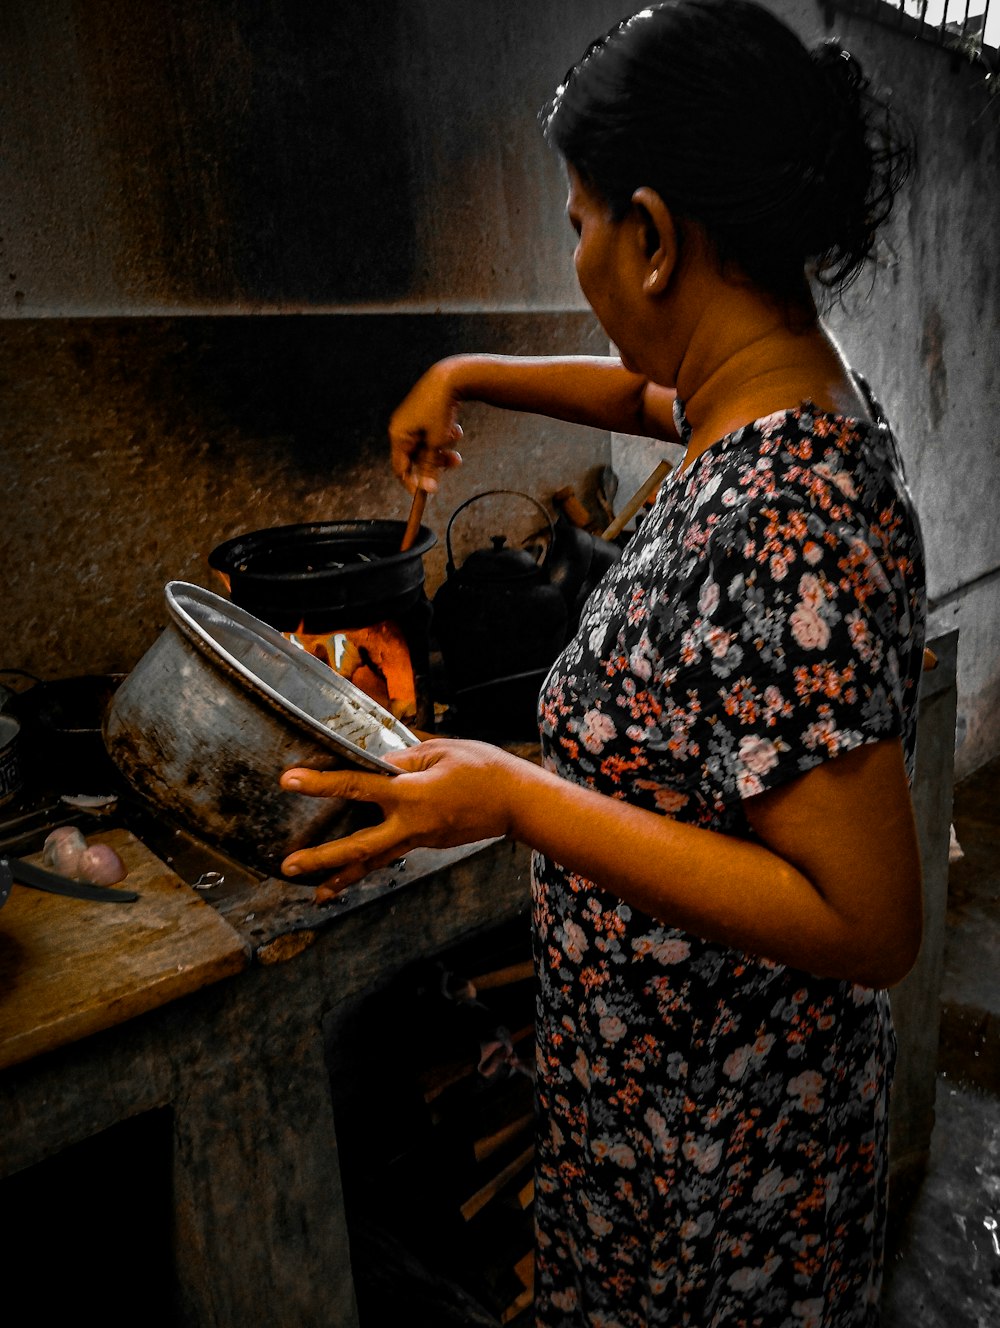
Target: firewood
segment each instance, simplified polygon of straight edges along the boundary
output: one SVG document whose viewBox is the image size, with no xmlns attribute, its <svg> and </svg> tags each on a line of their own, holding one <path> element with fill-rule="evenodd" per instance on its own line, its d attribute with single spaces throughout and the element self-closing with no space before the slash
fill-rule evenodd
<svg viewBox="0 0 1000 1328">
<path fill-rule="evenodd" d="M 531 1162 L 534 1154 L 533 1145 L 524 1151 L 461 1205 L 460 1212 L 468 1222 L 488 1203 L 525 1167 Z"/>
<path fill-rule="evenodd" d="M 501 1315 L 501 1323 L 505 1324 L 510 1322 L 530 1306 L 533 1299 L 533 1287 L 527 1288 L 508 1305 Z"/>
<path fill-rule="evenodd" d="M 528 961 L 495 970 L 472 978 L 471 982 L 477 992 L 508 985 L 526 980 L 530 980 L 533 976 L 533 965 L 532 961 Z"/>
<path fill-rule="evenodd" d="M 524 1131 L 533 1124 L 533 1113 L 529 1113 L 515 1120 L 493 1133 L 475 1140 L 473 1147 L 476 1160 L 482 1161 L 489 1157 L 499 1148 Z"/>
<path fill-rule="evenodd" d="M 598 524 L 584 505 L 577 497 L 574 488 L 570 486 L 566 486 L 556 491 L 553 495 L 553 501 L 562 511 L 570 522 L 578 528 L 592 531 L 596 531 Z"/>
<path fill-rule="evenodd" d="M 471 1076 L 476 1070 L 476 1064 L 470 1060 L 463 1060 L 432 1067 L 419 1076 L 420 1084 L 425 1102 L 429 1104 L 449 1088 L 463 1079 Z"/>
<path fill-rule="evenodd" d="M 514 1266 L 514 1274 L 524 1289 L 507 1306 L 501 1316 L 501 1323 L 509 1323 L 530 1306 L 534 1296 L 534 1253 L 533 1248 L 520 1258 Z"/>
</svg>

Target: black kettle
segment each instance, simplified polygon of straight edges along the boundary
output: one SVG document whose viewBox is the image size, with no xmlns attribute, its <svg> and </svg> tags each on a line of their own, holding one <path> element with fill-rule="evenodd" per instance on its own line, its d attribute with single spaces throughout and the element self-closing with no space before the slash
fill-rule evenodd
<svg viewBox="0 0 1000 1328">
<path fill-rule="evenodd" d="M 619 546 L 571 523 L 564 513 L 560 513 L 555 523 L 555 538 L 548 555 L 547 564 L 550 581 L 560 589 L 567 606 L 567 638 L 576 634 L 583 605 L 604 575 L 623 555 Z"/>
<path fill-rule="evenodd" d="M 433 628 L 451 685 L 457 693 L 490 681 L 546 671 L 566 642 L 568 617 L 565 597 L 549 578 L 546 561 L 555 539 L 553 524 L 544 507 L 528 495 L 509 490 L 487 490 L 462 503 L 451 516 L 446 532 L 447 576 L 433 598 Z M 510 547 L 504 534 L 492 535 L 490 547 L 473 550 L 459 567 L 455 565 L 451 537 L 455 518 L 472 503 L 495 494 L 510 494 L 533 503 L 541 512 L 550 535 L 535 557 L 525 548 Z"/>
</svg>

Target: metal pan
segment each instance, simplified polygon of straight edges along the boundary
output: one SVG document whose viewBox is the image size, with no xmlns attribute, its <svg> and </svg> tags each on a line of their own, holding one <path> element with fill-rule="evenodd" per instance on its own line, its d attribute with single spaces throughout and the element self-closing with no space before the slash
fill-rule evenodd
<svg viewBox="0 0 1000 1328">
<path fill-rule="evenodd" d="M 338 799 L 311 798 L 279 788 L 281 771 L 296 765 L 323 770 L 351 768 L 392 775 L 397 772 L 383 757 L 417 743 L 417 737 L 357 688 L 245 610 L 198 586 L 171 581 L 164 592 L 171 622 L 114 695 L 105 724 L 106 749 L 124 777 L 151 806 L 241 862 L 273 873 L 286 853 L 371 823 L 370 809 Z"/>
</svg>

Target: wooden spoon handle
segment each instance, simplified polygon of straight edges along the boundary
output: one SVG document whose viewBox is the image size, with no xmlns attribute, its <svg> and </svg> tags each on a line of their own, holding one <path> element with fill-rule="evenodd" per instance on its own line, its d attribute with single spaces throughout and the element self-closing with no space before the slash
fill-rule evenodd
<svg viewBox="0 0 1000 1328">
<path fill-rule="evenodd" d="M 667 460 L 661 460 L 653 472 L 629 501 L 615 519 L 602 533 L 602 539 L 611 540 L 621 533 L 627 523 L 639 510 L 648 498 L 659 486 L 673 467 Z"/>
<path fill-rule="evenodd" d="M 416 489 L 413 495 L 409 515 L 400 546 L 400 552 L 405 552 L 409 550 L 416 539 L 421 523 L 428 493 L 422 489 Z"/>
</svg>

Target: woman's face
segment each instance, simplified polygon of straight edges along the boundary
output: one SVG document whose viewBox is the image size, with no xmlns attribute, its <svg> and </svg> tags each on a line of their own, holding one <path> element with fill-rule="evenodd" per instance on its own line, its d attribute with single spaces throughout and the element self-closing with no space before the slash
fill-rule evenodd
<svg viewBox="0 0 1000 1328">
<path fill-rule="evenodd" d="M 629 343 L 635 339 L 634 309 L 630 311 L 627 295 L 631 286 L 622 279 L 627 275 L 628 241 L 625 224 L 614 221 L 607 204 L 584 183 L 572 166 L 568 166 L 569 188 L 567 216 L 578 238 L 574 256 L 575 269 L 580 288 L 608 336 L 617 348 L 626 367 L 633 368 L 629 361 Z"/>
</svg>

